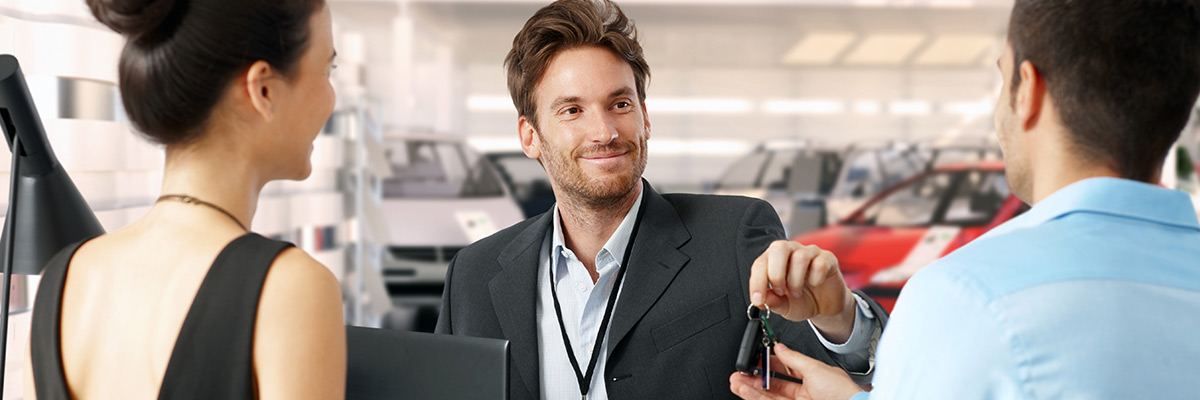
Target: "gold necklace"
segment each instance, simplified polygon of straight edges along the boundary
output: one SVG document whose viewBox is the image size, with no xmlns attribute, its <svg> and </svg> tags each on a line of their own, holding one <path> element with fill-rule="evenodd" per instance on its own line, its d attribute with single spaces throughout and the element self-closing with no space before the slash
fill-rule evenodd
<svg viewBox="0 0 1200 400">
<path fill-rule="evenodd" d="M 240 227 L 245 231 L 250 231 L 234 215 L 222 208 L 216 205 L 196 198 L 188 195 L 174 194 L 169 194 L 158 197 L 155 203 L 161 202 L 165 200 L 173 200 L 180 201 L 187 204 L 194 204 L 208 207 L 220 212 L 234 221 Z"/>
</svg>

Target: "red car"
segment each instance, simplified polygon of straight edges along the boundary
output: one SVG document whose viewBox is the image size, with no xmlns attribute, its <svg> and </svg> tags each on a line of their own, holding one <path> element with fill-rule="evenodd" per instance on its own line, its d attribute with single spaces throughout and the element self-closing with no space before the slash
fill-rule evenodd
<svg viewBox="0 0 1200 400">
<path fill-rule="evenodd" d="M 853 289 L 861 289 L 884 306 L 890 312 L 904 284 L 917 270 L 964 245 L 996 226 L 1028 210 L 1028 206 L 1011 194 L 1005 180 L 1003 163 L 998 160 L 971 164 L 954 164 L 938 167 L 912 177 L 880 193 L 837 224 L 793 238 L 796 242 L 816 245 L 837 255 L 846 284 Z"/>
</svg>

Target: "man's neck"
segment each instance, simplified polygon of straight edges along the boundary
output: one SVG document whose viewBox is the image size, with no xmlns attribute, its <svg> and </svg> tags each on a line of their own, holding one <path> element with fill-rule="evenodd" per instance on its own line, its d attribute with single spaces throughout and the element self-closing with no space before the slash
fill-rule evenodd
<svg viewBox="0 0 1200 400">
<path fill-rule="evenodd" d="M 564 196 L 557 205 L 565 246 L 573 252 L 585 266 L 594 283 L 598 278 L 598 274 L 594 259 L 608 241 L 635 204 L 643 188 L 640 181 L 635 188 L 615 205 L 604 207 L 591 206 L 584 202 Z"/>
<path fill-rule="evenodd" d="M 1101 162 L 1083 157 L 1065 138 L 1066 132 L 1057 132 L 1052 138 L 1059 139 L 1037 145 L 1031 159 L 1031 196 L 1030 203 L 1035 205 L 1052 194 L 1074 183 L 1091 178 L 1103 177 L 1122 178 L 1120 173 Z"/>
</svg>

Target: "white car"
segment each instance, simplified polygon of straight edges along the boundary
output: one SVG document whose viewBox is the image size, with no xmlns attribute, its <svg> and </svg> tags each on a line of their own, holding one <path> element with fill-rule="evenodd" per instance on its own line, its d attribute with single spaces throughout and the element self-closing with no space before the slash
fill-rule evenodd
<svg viewBox="0 0 1200 400">
<path fill-rule="evenodd" d="M 387 138 L 385 153 L 392 168 L 393 176 L 381 182 L 383 196 L 382 211 L 389 228 L 391 239 L 383 258 L 384 276 L 394 303 L 401 312 L 416 310 L 415 322 L 410 325 L 391 323 L 393 328 L 432 331 L 436 316 L 448 263 L 459 250 L 478 240 L 524 219 L 520 208 L 490 162 L 484 157 L 472 151 L 461 139 L 434 135 Z"/>
</svg>

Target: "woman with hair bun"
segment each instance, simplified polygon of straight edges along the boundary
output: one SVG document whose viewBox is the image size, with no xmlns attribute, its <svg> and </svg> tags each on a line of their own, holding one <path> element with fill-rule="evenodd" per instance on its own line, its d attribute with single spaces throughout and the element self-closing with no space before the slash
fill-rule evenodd
<svg viewBox="0 0 1200 400">
<path fill-rule="evenodd" d="M 86 0 L 97 20 L 127 38 L 118 67 L 123 105 L 136 131 L 166 148 L 162 195 L 146 215 L 123 229 L 65 248 L 46 266 L 37 296 L 26 373 L 25 397 L 41 399 L 339 399 L 344 397 L 346 353 L 340 286 L 330 271 L 298 248 L 248 232 L 260 192 L 268 180 L 305 178 L 311 173 L 311 145 L 334 108 L 335 97 L 328 78 L 334 57 L 330 10 L 322 0 Z"/>
</svg>

